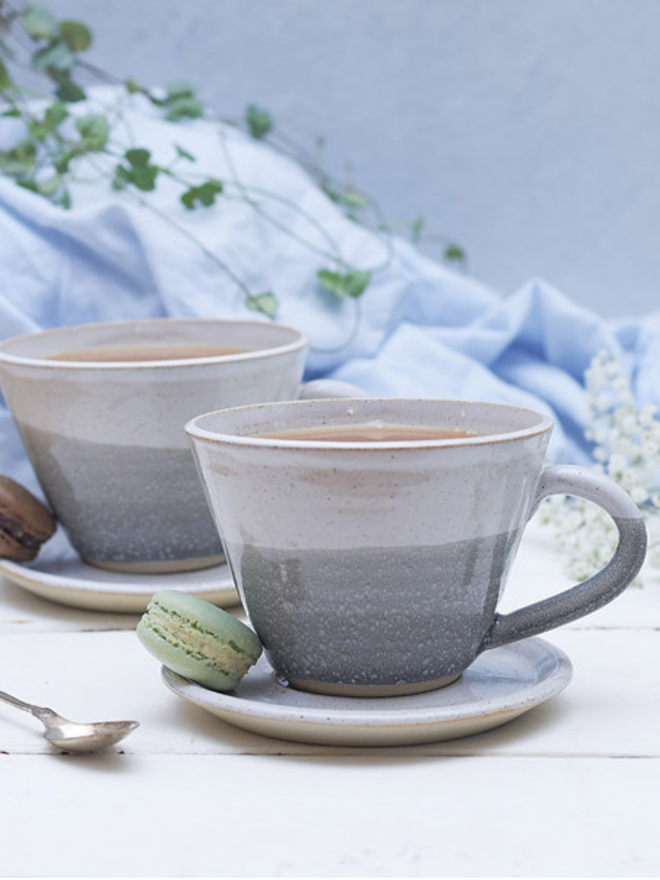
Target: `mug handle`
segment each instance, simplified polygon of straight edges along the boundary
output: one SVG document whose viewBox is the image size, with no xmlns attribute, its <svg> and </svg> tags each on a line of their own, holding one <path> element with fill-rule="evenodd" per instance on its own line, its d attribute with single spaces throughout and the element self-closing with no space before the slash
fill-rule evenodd
<svg viewBox="0 0 660 880">
<path fill-rule="evenodd" d="M 298 400 L 324 399 L 345 398 L 367 398 L 368 396 L 363 390 L 356 386 L 343 381 L 330 379 L 318 379 L 303 384 L 300 391 Z"/>
<path fill-rule="evenodd" d="M 571 622 L 598 609 L 611 601 L 633 581 L 644 562 L 647 545 L 647 532 L 639 510 L 627 493 L 610 478 L 575 466 L 549 466 L 542 473 L 536 495 L 529 514 L 529 520 L 545 496 L 553 494 L 565 494 L 577 496 L 598 504 L 613 518 L 619 533 L 619 542 L 613 557 L 603 569 L 584 582 L 547 599 L 506 614 L 496 614 L 492 625 L 480 647 L 479 652 L 532 636 Z"/>
</svg>

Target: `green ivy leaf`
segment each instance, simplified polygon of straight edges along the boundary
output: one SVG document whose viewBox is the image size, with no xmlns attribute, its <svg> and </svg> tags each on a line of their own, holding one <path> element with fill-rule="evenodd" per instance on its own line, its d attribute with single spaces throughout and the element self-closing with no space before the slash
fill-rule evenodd
<svg viewBox="0 0 660 880">
<path fill-rule="evenodd" d="M 62 102 L 56 101 L 47 108 L 42 119 L 31 119 L 27 127 L 32 138 L 42 143 L 54 132 L 64 119 L 68 117 L 68 111 Z"/>
<path fill-rule="evenodd" d="M 272 115 L 254 104 L 250 104 L 246 109 L 245 114 L 245 119 L 251 136 L 257 140 L 262 139 L 272 130 L 274 123 Z"/>
<path fill-rule="evenodd" d="M 170 121 L 177 121 L 184 118 L 199 118 L 203 116 L 204 109 L 201 103 L 195 97 L 182 96 L 167 101 L 166 105 L 168 108 L 166 115 L 166 119 Z"/>
<path fill-rule="evenodd" d="M 161 169 L 156 165 L 151 163 L 151 154 L 149 150 L 142 148 L 134 148 L 126 151 L 124 155 L 129 167 L 120 164 L 116 168 L 112 187 L 119 190 L 131 185 L 142 191 L 151 191 L 155 189 L 156 180 Z"/>
<path fill-rule="evenodd" d="M 75 52 L 79 52 L 86 51 L 91 46 L 92 40 L 92 35 L 87 26 L 80 22 L 76 21 L 67 20 L 60 23 L 60 34 L 63 41 Z"/>
<path fill-rule="evenodd" d="M 12 176 L 21 176 L 31 173 L 35 166 L 37 150 L 35 145 L 32 140 L 27 139 L 23 139 L 16 144 L 11 150 L 0 151 L 0 170 L 6 174 Z"/>
<path fill-rule="evenodd" d="M 105 116 L 98 114 L 89 114 L 76 119 L 75 126 L 80 135 L 82 144 L 86 151 L 95 152 L 101 151 L 105 148 L 109 135 L 109 123 Z"/>
<path fill-rule="evenodd" d="M 347 297 L 358 298 L 364 293 L 371 279 L 371 272 L 366 270 L 350 270 L 343 273 L 325 269 L 320 269 L 317 274 L 317 278 L 321 287 L 340 299 L 343 299 Z"/>
<path fill-rule="evenodd" d="M 0 93 L 9 90 L 13 86 L 13 82 L 5 65 L 0 58 Z"/>
<path fill-rule="evenodd" d="M 68 117 L 69 113 L 65 105 L 58 101 L 56 101 L 46 109 L 44 116 L 44 123 L 49 127 L 51 131 L 54 130 Z"/>
<path fill-rule="evenodd" d="M 134 94 L 143 92 L 143 87 L 132 77 L 126 79 L 124 84 L 126 89 L 129 94 Z"/>
<path fill-rule="evenodd" d="M 185 159 L 191 162 L 195 162 L 196 158 L 189 152 L 179 145 L 178 144 L 174 144 L 175 149 L 177 153 L 178 157 Z"/>
<path fill-rule="evenodd" d="M 464 263 L 466 258 L 465 253 L 460 247 L 455 244 L 449 244 L 444 251 L 444 257 L 447 261 L 460 263 Z"/>
<path fill-rule="evenodd" d="M 352 186 L 347 186 L 344 190 L 339 193 L 339 202 L 351 210 L 363 210 L 371 204 L 370 199 L 364 194 Z"/>
<path fill-rule="evenodd" d="M 425 222 L 423 217 L 418 217 L 412 222 L 411 227 L 411 239 L 413 243 L 418 244 L 421 240 L 423 229 Z"/>
<path fill-rule="evenodd" d="M 60 101 L 68 103 L 75 103 L 86 99 L 86 94 L 82 88 L 70 78 L 69 74 L 63 73 L 55 73 L 51 72 L 51 76 L 58 85 L 55 95 Z"/>
<path fill-rule="evenodd" d="M 195 208 L 197 201 L 207 207 L 213 205 L 216 200 L 216 196 L 222 193 L 223 189 L 223 183 L 219 180 L 212 178 L 202 184 L 191 187 L 181 195 L 181 201 L 187 209 L 191 210 Z"/>
<path fill-rule="evenodd" d="M 45 180 L 38 182 L 34 180 L 20 180 L 16 183 L 23 188 L 33 192 L 44 197 L 54 204 L 67 209 L 71 207 L 71 200 L 70 193 L 63 184 L 62 176 L 56 175 Z"/>
<path fill-rule="evenodd" d="M 76 58 L 75 54 L 64 41 L 55 41 L 37 52 L 33 55 L 31 64 L 34 69 L 39 70 L 53 71 L 57 73 L 68 72 L 75 62 Z"/>
<path fill-rule="evenodd" d="M 321 187 L 322 191 L 334 202 L 339 203 L 341 200 L 341 192 L 335 189 L 329 184 L 326 182 L 322 182 Z"/>
<path fill-rule="evenodd" d="M 60 153 L 54 160 L 53 164 L 56 171 L 61 175 L 62 175 L 68 172 L 71 161 L 79 155 L 78 150 L 73 148 L 67 148 Z"/>
<path fill-rule="evenodd" d="M 166 90 L 167 100 L 171 102 L 183 98 L 195 98 L 195 94 L 196 90 L 193 84 L 183 81 L 176 81 L 168 84 L 165 88 Z"/>
<path fill-rule="evenodd" d="M 130 148 L 125 153 L 125 157 L 130 164 L 130 165 L 136 168 L 150 165 L 151 154 L 149 150 L 145 148 Z"/>
<path fill-rule="evenodd" d="M 267 292 L 259 294 L 247 296 L 247 305 L 251 310 L 259 312 L 271 318 L 276 318 L 279 303 L 275 294 L 271 292 Z"/>
<path fill-rule="evenodd" d="M 49 198 L 55 195 L 61 185 L 61 179 L 58 174 L 43 181 L 38 182 L 31 180 L 22 180 L 17 182 L 19 186 Z"/>
<path fill-rule="evenodd" d="M 34 39 L 53 39 L 59 37 L 60 29 L 57 20 L 51 12 L 45 7 L 40 4 L 35 3 L 31 3 L 22 15 L 22 22 L 25 29 L 30 36 Z"/>
</svg>

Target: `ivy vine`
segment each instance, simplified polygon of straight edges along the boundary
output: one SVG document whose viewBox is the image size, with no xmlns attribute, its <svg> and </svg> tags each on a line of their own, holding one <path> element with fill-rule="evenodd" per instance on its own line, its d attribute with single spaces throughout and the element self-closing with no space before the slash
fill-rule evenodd
<svg viewBox="0 0 660 880">
<path fill-rule="evenodd" d="M 122 79 L 97 67 L 87 58 L 94 39 L 88 26 L 80 21 L 58 20 L 46 6 L 36 3 L 19 6 L 0 0 L 0 117 L 22 119 L 25 132 L 10 149 L 0 150 L 0 173 L 14 179 L 15 183 L 66 210 L 72 206 L 71 186 L 83 161 L 94 166 L 114 190 L 125 193 L 144 208 L 151 210 L 194 242 L 242 291 L 247 307 L 273 318 L 277 315 L 278 299 L 275 291 L 253 291 L 219 255 L 204 245 L 174 217 L 155 207 L 146 197 L 164 177 L 177 183 L 181 204 L 189 211 L 211 209 L 220 199 L 243 201 L 267 221 L 324 260 L 316 275 L 319 287 L 338 300 L 358 300 L 369 286 L 375 273 L 384 268 L 391 258 L 391 228 L 384 220 L 377 203 L 350 180 L 339 181 L 325 171 L 322 160 L 323 140 L 319 140 L 313 153 L 301 147 L 277 127 L 271 113 L 254 103 L 247 106 L 242 119 L 225 119 L 207 110 L 190 83 L 174 81 L 161 90 L 150 89 L 132 78 Z M 383 263 L 365 270 L 344 260 L 336 243 L 315 217 L 282 195 L 244 183 L 235 171 L 226 137 L 226 125 L 238 127 L 252 137 L 293 158 L 310 173 L 327 196 L 340 207 L 348 218 L 381 234 L 388 253 Z M 87 100 L 88 83 L 118 85 L 124 95 L 141 94 L 171 122 L 202 118 L 220 123 L 220 134 L 229 172 L 224 180 L 194 173 L 195 155 L 173 142 L 174 159 L 168 166 L 157 163 L 147 146 L 118 144 L 115 133 L 121 118 L 121 107 L 109 108 L 107 112 L 71 113 L 71 105 Z M 273 204 L 285 205 L 302 219 L 317 236 L 307 237 L 289 227 L 270 210 Z M 457 244 L 441 239 L 444 260 L 465 268 L 465 254 Z M 41 74 L 46 87 L 38 102 L 34 91 L 20 83 L 21 73 Z M 416 244 L 423 240 L 424 220 L 419 218 L 410 224 L 409 235 Z"/>
</svg>

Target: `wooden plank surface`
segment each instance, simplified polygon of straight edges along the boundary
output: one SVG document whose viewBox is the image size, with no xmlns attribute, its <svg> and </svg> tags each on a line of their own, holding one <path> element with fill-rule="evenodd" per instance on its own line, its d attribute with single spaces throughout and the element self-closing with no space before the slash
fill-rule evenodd
<svg viewBox="0 0 660 880">
<path fill-rule="evenodd" d="M 657 833 L 660 775 L 660 587 L 651 579 L 643 590 L 630 589 L 605 609 L 545 636 L 570 655 L 575 678 L 563 693 L 502 728 L 453 742 L 384 749 L 335 748 L 278 741 L 240 731 L 175 697 L 161 684 L 159 665 L 140 645 L 134 631 L 138 616 L 94 613 L 64 608 L 0 581 L 0 687 L 32 701 L 52 706 L 73 719 L 136 718 L 142 725 L 115 750 L 101 756 L 54 755 L 40 733 L 41 725 L 28 715 L 0 703 L 0 876 L 657 876 L 660 872 L 660 846 Z M 519 555 L 502 607 L 506 611 L 570 585 L 546 532 L 532 525 Z"/>
</svg>

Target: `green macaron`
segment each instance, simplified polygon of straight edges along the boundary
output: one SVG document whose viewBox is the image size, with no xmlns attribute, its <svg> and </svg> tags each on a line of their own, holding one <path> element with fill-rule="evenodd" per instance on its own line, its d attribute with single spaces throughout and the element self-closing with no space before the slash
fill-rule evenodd
<svg viewBox="0 0 660 880">
<path fill-rule="evenodd" d="M 184 677 L 217 691 L 228 691 L 234 689 L 248 670 L 260 657 L 262 646 L 256 634 L 247 626 L 228 613 L 204 600 L 176 590 L 162 590 L 153 595 L 137 627 L 137 634 L 144 647 L 164 665 Z"/>
</svg>

